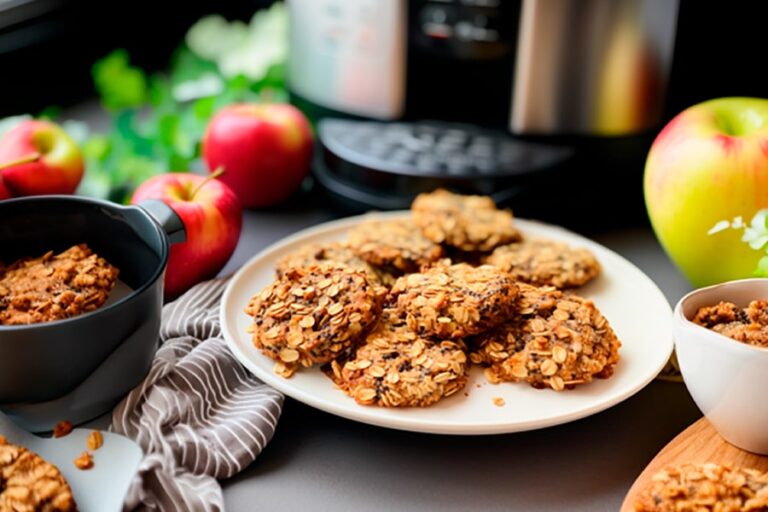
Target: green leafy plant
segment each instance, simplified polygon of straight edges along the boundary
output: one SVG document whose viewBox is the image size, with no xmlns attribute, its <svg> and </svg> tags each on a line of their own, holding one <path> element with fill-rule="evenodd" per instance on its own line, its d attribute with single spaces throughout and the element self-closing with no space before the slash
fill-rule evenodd
<svg viewBox="0 0 768 512">
<path fill-rule="evenodd" d="M 711 235 L 730 229 L 743 230 L 741 241 L 748 244 L 752 250 L 761 251 L 767 253 L 758 262 L 757 266 L 753 273 L 754 277 L 768 277 L 768 209 L 761 209 L 756 212 L 749 224 L 745 223 L 742 216 L 738 216 L 731 220 L 722 220 L 716 223 L 707 233 Z"/>
</svg>

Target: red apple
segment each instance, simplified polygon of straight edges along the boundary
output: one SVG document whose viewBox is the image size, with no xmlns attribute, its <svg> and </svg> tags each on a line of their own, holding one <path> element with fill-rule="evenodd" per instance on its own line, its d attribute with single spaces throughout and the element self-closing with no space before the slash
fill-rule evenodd
<svg viewBox="0 0 768 512">
<path fill-rule="evenodd" d="M 145 199 L 159 199 L 172 208 L 186 225 L 186 242 L 171 245 L 169 261 L 165 277 L 165 298 L 176 297 L 197 283 L 215 276 L 230 258 L 238 243 L 242 222 L 242 209 L 236 195 L 225 183 L 215 179 L 216 174 L 206 177 L 189 173 L 172 173 L 152 177 L 136 189 L 131 202 L 135 204 Z"/>
<path fill-rule="evenodd" d="M 0 200 L 8 199 L 12 197 L 9 190 L 7 188 L 4 184 L 1 174 L 0 177 Z"/>
<path fill-rule="evenodd" d="M 25 120 L 10 130 L 0 139 L 0 175 L 9 193 L 14 196 L 49 194 L 73 194 L 84 172 L 84 164 L 81 152 L 77 145 L 60 126 L 47 121 Z"/>
<path fill-rule="evenodd" d="M 297 108 L 287 104 L 236 104 L 224 108 L 217 113 L 209 124 L 202 142 L 202 153 L 211 171 L 222 168 L 226 171 L 220 179 L 226 183 L 235 191 L 244 207 L 253 208 L 274 205 L 284 200 L 297 190 L 308 173 L 311 161 L 313 142 L 311 127 L 305 116 Z"/>
</svg>

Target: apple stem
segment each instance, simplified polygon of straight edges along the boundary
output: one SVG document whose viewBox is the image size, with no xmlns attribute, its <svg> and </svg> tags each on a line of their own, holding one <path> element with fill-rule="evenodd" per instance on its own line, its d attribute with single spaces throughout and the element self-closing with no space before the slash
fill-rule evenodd
<svg viewBox="0 0 768 512">
<path fill-rule="evenodd" d="M 4 162 L 0 162 L 0 170 L 32 162 L 39 160 L 42 155 L 38 151 L 24 156 L 19 158 L 15 160 Z"/>
<path fill-rule="evenodd" d="M 221 176 L 225 173 L 224 167 L 220 166 L 213 172 L 207 177 L 205 179 L 202 183 L 196 187 L 190 195 L 190 200 L 193 200 L 197 193 L 208 183 L 212 180 L 217 178 Z"/>
</svg>

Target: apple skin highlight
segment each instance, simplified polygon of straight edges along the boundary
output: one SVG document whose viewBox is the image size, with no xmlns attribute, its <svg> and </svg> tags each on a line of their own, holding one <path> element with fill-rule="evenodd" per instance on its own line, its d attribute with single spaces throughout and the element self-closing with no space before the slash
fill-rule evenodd
<svg viewBox="0 0 768 512">
<path fill-rule="evenodd" d="M 648 213 L 656 234 L 665 250 L 690 282 L 697 287 L 751 276 L 763 252 L 752 250 L 741 241 L 742 231 L 728 230 L 708 236 L 708 232 L 717 222 L 741 216 L 747 223 L 757 211 L 768 206 L 768 100 L 752 98 L 722 98 L 695 105 L 676 116 L 658 135 L 649 153 L 645 168 L 644 189 Z"/>
</svg>

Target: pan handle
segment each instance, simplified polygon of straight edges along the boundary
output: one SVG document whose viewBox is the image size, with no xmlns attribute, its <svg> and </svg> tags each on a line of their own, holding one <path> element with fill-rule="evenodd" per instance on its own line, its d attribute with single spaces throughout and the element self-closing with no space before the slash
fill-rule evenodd
<svg viewBox="0 0 768 512">
<path fill-rule="evenodd" d="M 139 202 L 138 206 L 147 212 L 162 228 L 165 232 L 171 244 L 180 243 L 186 241 L 186 228 L 182 220 L 173 209 L 160 200 L 154 199 L 146 199 Z"/>
</svg>

